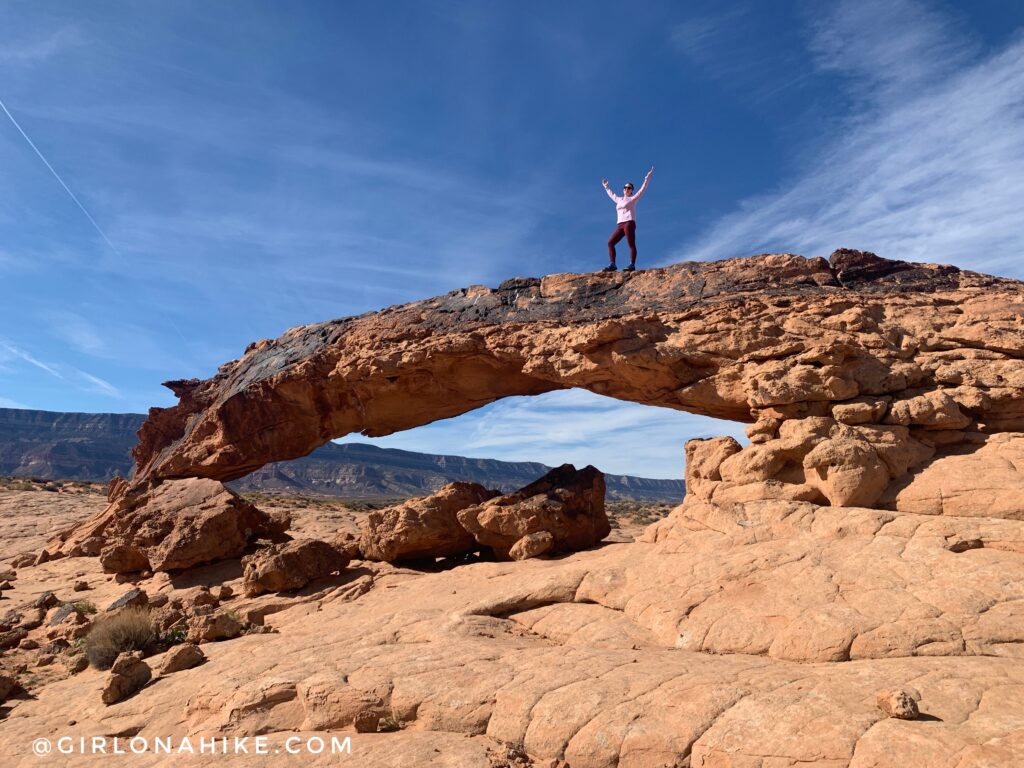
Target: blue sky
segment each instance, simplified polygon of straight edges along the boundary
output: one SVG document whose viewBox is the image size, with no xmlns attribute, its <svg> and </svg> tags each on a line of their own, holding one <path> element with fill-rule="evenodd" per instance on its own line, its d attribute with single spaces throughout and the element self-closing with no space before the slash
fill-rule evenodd
<svg viewBox="0 0 1024 768">
<path fill-rule="evenodd" d="M 597 269 L 615 218 L 599 179 L 638 181 L 652 163 L 658 169 L 638 210 L 640 266 L 780 250 L 824 256 L 840 245 L 1022 277 L 1024 171 L 1024 4 L 1010 0 L 795 2 L 505 3 L 51 2 L 7 0 L 0 11 L 0 98 L 83 208 L 77 205 L 5 114 L 0 121 L 0 406 L 121 413 L 174 404 L 160 380 L 208 376 L 257 338 L 275 337 L 290 326 L 372 310 L 477 283 L 493 285 L 511 276 Z M 682 443 L 691 436 L 736 432 L 739 426 L 565 391 L 529 400 L 511 398 L 465 416 L 376 441 L 383 445 L 465 455 L 597 465 L 608 471 L 668 477 L 682 472 Z"/>
</svg>

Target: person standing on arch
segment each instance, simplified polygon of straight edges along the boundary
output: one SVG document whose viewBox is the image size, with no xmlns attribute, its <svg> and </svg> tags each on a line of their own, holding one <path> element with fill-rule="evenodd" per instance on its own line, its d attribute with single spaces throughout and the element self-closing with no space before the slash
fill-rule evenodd
<svg viewBox="0 0 1024 768">
<path fill-rule="evenodd" d="M 630 264 L 622 270 L 630 272 L 635 270 L 637 254 L 635 239 L 636 220 L 635 209 L 636 203 L 645 193 L 654 170 L 653 166 L 645 176 L 642 186 L 634 195 L 632 182 L 626 182 L 623 189 L 623 196 L 617 196 L 611 191 L 607 179 L 602 179 L 602 183 L 608 195 L 616 205 L 617 217 L 617 225 L 608 242 L 609 264 L 600 271 L 607 272 L 617 271 L 615 245 L 625 237 L 630 250 Z"/>
</svg>

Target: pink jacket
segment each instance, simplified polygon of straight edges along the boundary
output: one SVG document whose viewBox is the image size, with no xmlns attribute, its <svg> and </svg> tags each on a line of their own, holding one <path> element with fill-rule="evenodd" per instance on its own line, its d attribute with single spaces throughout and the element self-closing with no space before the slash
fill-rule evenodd
<svg viewBox="0 0 1024 768">
<path fill-rule="evenodd" d="M 645 192 L 649 182 L 649 177 L 646 177 L 641 187 L 634 195 L 621 197 L 614 194 L 610 188 L 605 187 L 607 195 L 616 203 L 617 217 L 617 223 L 621 223 L 629 221 L 636 221 L 635 207 L 636 203 Z"/>
</svg>

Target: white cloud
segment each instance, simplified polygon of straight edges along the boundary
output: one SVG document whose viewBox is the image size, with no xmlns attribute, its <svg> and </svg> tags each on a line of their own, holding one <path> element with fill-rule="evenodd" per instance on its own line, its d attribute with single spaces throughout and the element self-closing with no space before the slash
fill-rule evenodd
<svg viewBox="0 0 1024 768">
<path fill-rule="evenodd" d="M 101 378 L 83 371 L 76 369 L 76 373 L 86 382 L 86 390 L 117 399 L 123 399 L 123 394 L 114 386 L 105 380 Z"/>
<path fill-rule="evenodd" d="M 822 256 L 841 246 L 872 250 L 886 257 L 929 262 L 942 262 L 1024 277 L 1020 256 L 1024 248 L 1024 229 L 1020 225 L 1021 202 L 1024 198 L 1024 39 L 1018 37 L 1003 50 L 984 58 L 967 60 L 969 46 L 947 38 L 950 26 L 935 14 L 909 2 L 882 5 L 847 2 L 814 26 L 812 45 L 823 70 L 841 70 L 854 79 L 849 83 L 860 107 L 798 175 L 778 189 L 743 201 L 738 210 L 722 218 L 698 239 L 676 251 L 668 261 L 687 259 L 707 260 L 767 251 L 785 251 Z M 856 41 L 837 50 L 840 40 Z"/>
<path fill-rule="evenodd" d="M 11 64 L 29 64 L 47 60 L 55 55 L 83 43 L 83 39 L 76 28 L 66 27 L 44 36 L 28 40 L 0 42 L 0 62 Z"/>
<path fill-rule="evenodd" d="M 63 378 L 56 368 L 41 361 L 30 353 L 6 341 L 0 339 L 0 362 L 7 359 L 16 358 L 22 360 L 42 370 L 59 379 Z"/>
<path fill-rule="evenodd" d="M 21 409 L 27 409 L 28 406 L 14 400 L 4 397 L 0 396 L 0 407 L 4 408 Z"/>
<path fill-rule="evenodd" d="M 106 345 L 100 335 L 89 321 L 77 314 L 69 311 L 55 311 L 45 314 L 55 335 L 69 343 L 73 348 L 86 354 L 95 355 L 105 351 Z"/>
</svg>

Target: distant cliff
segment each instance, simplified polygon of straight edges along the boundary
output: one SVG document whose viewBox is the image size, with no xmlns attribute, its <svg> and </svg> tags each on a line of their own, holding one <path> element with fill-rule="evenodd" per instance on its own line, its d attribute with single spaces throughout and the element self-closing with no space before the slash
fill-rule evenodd
<svg viewBox="0 0 1024 768">
<path fill-rule="evenodd" d="M 31 410 L 0 409 L 0 475 L 30 477 L 46 479 L 109 480 L 116 474 L 127 475 L 132 467 L 130 452 L 136 441 L 136 433 L 147 416 L 139 414 L 96 414 L 51 412 Z"/>
<path fill-rule="evenodd" d="M 503 491 L 518 489 L 551 470 L 541 463 L 503 461 L 428 454 L 381 448 L 368 444 L 327 444 L 298 460 L 270 464 L 230 485 L 238 490 L 280 493 L 299 493 L 368 498 L 424 495 L 454 480 L 472 481 Z M 0 408 L 0 475 L 58 479 L 107 481 L 117 474 L 126 476 L 132 471 L 131 449 L 136 441 L 135 433 L 147 417 L 140 414 L 99 414 L 65 413 Z M 665 480 L 606 474 L 608 498 L 674 502 L 681 501 L 686 490 L 682 480 Z"/>
</svg>

